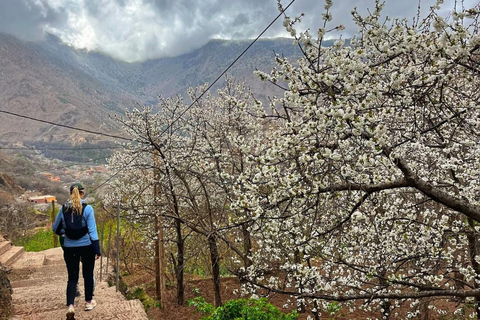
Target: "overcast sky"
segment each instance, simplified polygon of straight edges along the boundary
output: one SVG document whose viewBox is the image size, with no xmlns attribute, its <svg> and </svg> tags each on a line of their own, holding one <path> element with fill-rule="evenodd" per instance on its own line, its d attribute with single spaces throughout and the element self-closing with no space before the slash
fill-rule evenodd
<svg viewBox="0 0 480 320">
<path fill-rule="evenodd" d="M 254 38 L 278 15 L 277 0 L 0 0 L 0 32 L 12 34 L 25 40 L 41 40 L 46 31 L 60 37 L 64 42 L 79 48 L 101 51 L 118 59 L 129 61 L 145 60 L 168 56 L 174 56 L 189 52 L 204 45 L 212 38 L 233 39 L 243 39 Z M 349 37 L 357 31 L 351 22 L 351 11 L 355 6 L 362 12 L 374 7 L 374 0 L 333 0 L 334 4 L 332 11 L 335 19 L 334 24 L 342 24 L 346 26 L 343 35 Z M 304 12 L 303 28 L 317 29 L 323 12 L 324 0 L 297 0 L 286 12 L 292 17 Z M 410 19 L 417 13 L 418 0 L 386 0 L 387 4 L 384 13 L 392 17 L 406 17 Z M 281 18 L 269 30 L 264 37 L 286 36 Z M 455 0 L 446 0 L 442 8 L 446 12 L 453 8 Z M 424 13 L 436 0 L 421 0 Z M 466 8 L 478 5 L 479 0 L 464 0 Z M 286 7 L 290 0 L 283 0 L 282 4 Z"/>
</svg>

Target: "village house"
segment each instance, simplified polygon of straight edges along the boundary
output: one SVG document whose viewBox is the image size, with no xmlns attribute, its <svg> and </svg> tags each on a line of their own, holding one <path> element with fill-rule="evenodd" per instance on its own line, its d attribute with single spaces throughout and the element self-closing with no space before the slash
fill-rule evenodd
<svg viewBox="0 0 480 320">
<path fill-rule="evenodd" d="M 52 201 L 56 201 L 56 197 L 51 195 L 46 195 L 42 196 L 37 196 L 29 197 L 28 200 L 32 203 L 38 204 L 45 203 L 51 203 Z"/>
</svg>

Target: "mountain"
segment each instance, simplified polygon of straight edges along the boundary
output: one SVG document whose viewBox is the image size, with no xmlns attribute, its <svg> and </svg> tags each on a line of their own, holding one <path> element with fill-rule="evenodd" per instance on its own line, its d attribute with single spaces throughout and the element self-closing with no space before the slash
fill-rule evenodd
<svg viewBox="0 0 480 320">
<path fill-rule="evenodd" d="M 130 98 L 114 94 L 99 81 L 72 66 L 59 63 L 55 56 L 46 55 L 42 47 L 35 43 L 23 42 L 9 35 L 0 34 L 0 110 L 10 111 L 20 114 L 61 124 L 80 127 L 91 130 L 115 130 L 115 124 L 107 116 L 105 110 L 109 109 L 114 112 L 120 112 L 132 103 Z M 0 141 L 27 141 L 32 140 L 57 141 L 81 139 L 83 134 L 50 125 L 19 118 L 14 118 L 10 115 L 0 114 Z"/>
<path fill-rule="evenodd" d="M 17 184 L 17 181 L 13 178 L 21 169 L 23 174 L 28 174 L 32 173 L 29 168 L 25 167 L 25 163 L 20 163 L 14 159 L 5 155 L 0 152 L 0 207 L 8 203 L 12 203 L 15 197 L 19 195 L 24 193 L 25 190 Z"/>
<path fill-rule="evenodd" d="M 186 97 L 187 88 L 213 82 L 251 42 L 249 40 L 241 41 L 212 40 L 200 49 L 181 56 L 164 58 L 142 62 L 130 63 L 116 60 L 101 53 L 75 49 L 62 43 L 57 37 L 48 34 L 42 42 L 26 42 L 9 35 L 0 33 L 0 109 L 52 122 L 101 132 L 118 134 L 118 126 L 109 118 L 110 114 L 121 114 L 127 109 L 142 104 L 156 105 L 158 94 L 165 97 L 178 95 Z M 292 46 L 292 39 L 268 39 L 257 41 L 226 74 L 236 79 L 245 81 L 257 98 L 265 100 L 267 96 L 282 94 L 277 87 L 261 82 L 253 73 L 255 69 L 269 72 L 274 65 L 275 52 L 287 57 L 295 58 L 301 56 L 298 47 Z M 63 142 L 73 144 L 86 141 L 96 143 L 104 137 L 94 136 L 48 124 L 20 118 L 0 113 L 0 144 L 16 142 Z M 222 78 L 212 90 L 223 85 Z"/>
</svg>

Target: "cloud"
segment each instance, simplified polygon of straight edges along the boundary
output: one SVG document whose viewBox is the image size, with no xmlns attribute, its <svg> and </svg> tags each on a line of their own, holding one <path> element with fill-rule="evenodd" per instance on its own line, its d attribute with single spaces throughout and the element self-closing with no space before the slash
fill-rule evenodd
<svg viewBox="0 0 480 320">
<path fill-rule="evenodd" d="M 45 6 L 41 1 L 35 0 L 1 0 L 0 7 L 0 32 L 11 34 L 24 40 L 35 40 L 43 36 L 43 27 L 45 24 L 50 22 L 63 24 L 62 10 L 53 10 L 49 6 Z"/>
<path fill-rule="evenodd" d="M 276 0 L 119 0 L 0 0 L 0 30 L 28 40 L 40 39 L 45 31 L 59 36 L 64 42 L 79 48 L 101 51 L 115 58 L 127 61 L 136 61 L 183 54 L 200 47 L 213 38 L 234 39 L 255 38 L 278 14 Z M 334 0 L 332 11 L 334 17 L 333 24 L 342 24 L 346 26 L 343 36 L 351 36 L 357 31 L 351 20 L 351 11 L 356 5 L 362 13 L 374 6 L 374 0 Z M 297 16 L 302 12 L 306 13 L 299 28 L 315 30 L 320 27 L 324 3 L 318 0 L 302 0 L 295 2 L 286 13 L 291 16 Z M 388 0 L 383 13 L 393 17 L 414 17 L 417 12 L 417 0 L 399 1 Z M 280 20 L 269 29 L 264 37 L 287 36 Z M 422 0 L 423 12 L 436 0 Z M 478 4 L 478 0 L 465 0 L 465 6 L 469 7 Z M 453 0 L 448 0 L 444 7 L 450 9 L 453 5 Z M 287 0 L 282 0 L 284 7 L 288 4 Z"/>
</svg>

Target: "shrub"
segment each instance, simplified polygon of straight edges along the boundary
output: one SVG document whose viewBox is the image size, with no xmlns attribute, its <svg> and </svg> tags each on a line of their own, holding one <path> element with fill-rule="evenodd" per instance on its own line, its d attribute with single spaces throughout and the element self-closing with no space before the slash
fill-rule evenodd
<svg viewBox="0 0 480 320">
<path fill-rule="evenodd" d="M 144 288 L 139 287 L 135 289 L 133 293 L 128 293 L 127 295 L 127 299 L 131 300 L 132 299 L 137 299 L 141 301 L 144 307 L 145 311 L 147 311 L 152 307 L 160 307 L 158 303 L 151 297 L 147 294 Z"/>
<path fill-rule="evenodd" d="M 198 308 L 198 310 L 205 314 L 210 314 L 201 319 L 206 320 L 242 320 L 246 319 L 251 320 L 295 320 L 299 317 L 296 311 L 286 314 L 282 313 L 278 308 L 269 303 L 266 298 L 258 299 L 241 299 L 231 300 L 216 309 L 214 309 L 212 305 L 208 303 L 201 297 L 197 297 L 188 301 L 188 305 L 192 305 Z"/>
<path fill-rule="evenodd" d="M 11 204 L 0 207 L 0 232 L 5 236 L 10 239 L 14 239 L 20 234 L 25 234 L 26 230 L 36 227 L 36 219 L 41 216 L 35 214 L 34 209 L 27 203 L 13 203 Z"/>
</svg>

